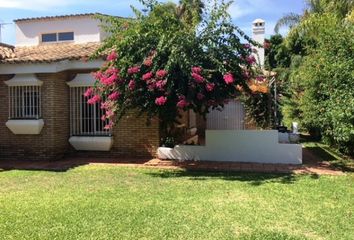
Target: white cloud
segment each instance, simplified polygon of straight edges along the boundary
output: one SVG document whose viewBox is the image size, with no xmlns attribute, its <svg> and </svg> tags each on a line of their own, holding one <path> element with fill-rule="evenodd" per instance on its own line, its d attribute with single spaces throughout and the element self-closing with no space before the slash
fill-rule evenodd
<svg viewBox="0 0 354 240">
<path fill-rule="evenodd" d="M 234 2 L 230 7 L 228 10 L 230 15 L 231 15 L 232 19 L 237 19 L 250 14 L 255 10 L 251 8 L 246 8 L 237 2 Z"/>
</svg>

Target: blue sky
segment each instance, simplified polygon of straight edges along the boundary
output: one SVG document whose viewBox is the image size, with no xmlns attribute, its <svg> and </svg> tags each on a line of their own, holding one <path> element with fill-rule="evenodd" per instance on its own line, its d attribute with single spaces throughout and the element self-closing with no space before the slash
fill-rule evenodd
<svg viewBox="0 0 354 240">
<path fill-rule="evenodd" d="M 138 1 L 132 0 L 0 0 L 0 23 L 13 23 L 14 19 L 30 17 L 50 16 L 55 15 L 98 12 L 101 13 L 126 17 L 132 17 L 133 15 L 129 5 L 139 6 Z M 277 20 L 286 13 L 291 12 L 301 13 L 305 6 L 304 0 L 235 0 L 229 10 L 234 22 L 249 35 L 251 34 L 251 24 L 254 19 L 261 18 L 266 21 L 266 32 L 268 36 L 273 34 L 274 26 Z M 15 29 L 14 24 L 3 25 L 2 32 L 2 42 L 10 44 L 15 44 Z M 287 31 L 284 28 L 283 32 Z M 179 0 L 172 0 L 176 2 Z"/>
</svg>

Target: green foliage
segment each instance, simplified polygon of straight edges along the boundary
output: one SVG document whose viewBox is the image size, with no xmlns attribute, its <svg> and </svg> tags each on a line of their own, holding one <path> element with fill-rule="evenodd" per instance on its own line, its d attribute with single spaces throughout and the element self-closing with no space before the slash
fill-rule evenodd
<svg viewBox="0 0 354 240">
<path fill-rule="evenodd" d="M 273 113 L 274 113 L 274 109 L 273 98 L 271 94 L 267 93 L 257 93 L 259 92 L 248 95 L 243 95 L 242 97 L 244 104 L 245 102 L 245 107 L 247 119 L 251 120 L 252 123 L 256 125 L 257 128 L 266 129 L 273 128 L 275 124 L 274 121 L 275 121 Z"/>
<path fill-rule="evenodd" d="M 106 41 L 100 52 L 113 50 L 118 56 L 108 61 L 102 69 L 98 72 L 96 88 L 102 99 L 106 99 L 111 94 L 115 92 L 119 94 L 119 98 L 105 103 L 113 114 L 109 114 L 107 118 L 114 122 L 132 110 L 147 116 L 148 121 L 156 117 L 160 120 L 163 132 L 167 134 L 173 127 L 180 111 L 191 109 L 205 117 L 210 108 L 223 107 L 224 101 L 236 97 L 239 92 L 235 85 L 239 85 L 247 90 L 245 71 L 250 77 L 252 72 L 250 60 L 251 50 L 240 43 L 240 38 L 251 41 L 239 28 L 234 25 L 227 11 L 231 2 L 223 2 L 215 1 L 212 6 L 206 7 L 202 1 L 191 1 L 183 0 L 179 6 L 171 2 L 161 3 L 154 1 L 142 1 L 146 8 L 145 13 L 133 8 L 136 15 L 136 19 L 122 19 L 111 17 L 103 17 L 102 21 L 106 24 L 106 30 L 112 34 Z M 106 76 L 113 70 L 118 73 L 117 82 L 105 84 Z M 159 69 L 166 72 L 162 78 L 157 76 Z M 139 70 L 132 74 L 128 72 L 134 66 Z M 225 81 L 225 75 L 230 75 L 232 82 Z M 161 88 L 156 87 L 159 81 L 164 81 Z M 152 74 L 149 78 L 144 80 L 145 74 Z M 198 71 L 198 76 L 193 76 L 194 71 Z M 134 87 L 129 86 L 133 80 Z M 191 70 L 197 66 L 199 70 Z"/>
<path fill-rule="evenodd" d="M 298 59 L 293 57 L 296 63 L 291 72 L 289 92 L 289 96 L 283 103 L 283 113 L 287 122 L 291 119 L 300 120 L 302 126 L 311 131 L 318 129 L 321 133 L 326 141 L 349 154 L 354 154 L 354 92 L 353 88 L 354 80 L 353 38 L 354 34 L 354 29 L 352 24 L 346 24 L 333 13 L 326 13 L 322 14 L 314 14 L 303 20 L 299 26 L 310 44 L 306 44 L 308 55 L 303 58 Z"/>
<path fill-rule="evenodd" d="M 287 52 L 288 57 L 283 59 L 290 59 L 290 65 L 283 64 L 277 71 L 279 80 L 284 83 L 281 100 L 283 120 L 288 126 L 293 121 L 299 121 L 302 129 L 323 137 L 329 143 L 336 146 L 343 152 L 354 155 L 354 106 L 353 83 L 354 85 L 353 44 L 354 35 L 352 18 L 354 6 L 354 1 L 348 0 L 339 1 L 327 0 L 314 0 L 309 2 L 308 8 L 304 13 L 297 25 L 292 28 L 280 47 L 276 49 L 275 55 L 281 59 L 282 52 Z"/>
<path fill-rule="evenodd" d="M 326 14 L 313 21 L 314 26 L 320 27 L 321 22 L 333 21 L 332 25 L 326 23 L 324 31 L 319 31 L 318 46 L 310 55 L 306 57 L 304 62 L 295 76 L 304 87 L 303 96 L 300 103 L 300 108 L 304 114 L 302 123 L 308 128 L 319 127 L 322 133 L 330 143 L 337 145 L 348 153 L 354 154 L 354 90 L 353 86 L 354 82 L 354 60 L 353 56 L 354 50 L 354 27 L 351 25 L 343 25 L 330 14 Z"/>
</svg>

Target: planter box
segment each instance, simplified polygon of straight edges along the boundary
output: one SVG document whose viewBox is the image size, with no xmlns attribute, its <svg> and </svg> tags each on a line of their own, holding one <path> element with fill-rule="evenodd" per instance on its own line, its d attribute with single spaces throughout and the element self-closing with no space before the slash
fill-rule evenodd
<svg viewBox="0 0 354 240">
<path fill-rule="evenodd" d="M 70 137 L 69 142 L 76 150 L 89 151 L 109 151 L 111 148 L 113 144 L 113 138 L 111 137 L 94 137 L 76 136 L 72 136 L 74 137 Z"/>
<path fill-rule="evenodd" d="M 17 135 L 18 134 L 25 135 L 23 134 L 30 135 L 39 135 L 44 125 L 44 123 L 43 119 L 39 119 L 37 120 L 9 120 L 6 122 L 6 126 L 11 130 L 11 132 Z"/>
</svg>

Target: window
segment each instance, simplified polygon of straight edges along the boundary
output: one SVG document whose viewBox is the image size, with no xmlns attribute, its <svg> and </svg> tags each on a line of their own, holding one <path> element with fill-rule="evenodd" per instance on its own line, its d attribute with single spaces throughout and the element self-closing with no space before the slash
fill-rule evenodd
<svg viewBox="0 0 354 240">
<path fill-rule="evenodd" d="M 52 33 L 50 34 L 42 34 L 42 42 L 56 42 L 57 40 L 57 35 L 56 33 Z"/>
<path fill-rule="evenodd" d="M 74 32 L 61 32 L 59 33 L 52 33 L 42 34 L 41 38 L 43 43 L 55 42 L 72 41 L 74 40 Z"/>
<path fill-rule="evenodd" d="M 41 118 L 41 95 L 40 86 L 9 86 L 9 119 L 37 119 Z"/>
<path fill-rule="evenodd" d="M 58 41 L 70 41 L 74 40 L 74 33 L 72 32 L 64 32 L 62 33 L 58 33 Z"/>
<path fill-rule="evenodd" d="M 99 103 L 92 105 L 87 104 L 87 98 L 84 97 L 84 94 L 87 88 L 88 87 L 70 87 L 70 130 L 71 136 L 111 136 L 111 131 L 103 128 L 108 124 L 108 120 L 104 121 L 101 120 L 101 116 L 104 115 L 104 111 L 101 107 Z"/>
</svg>

